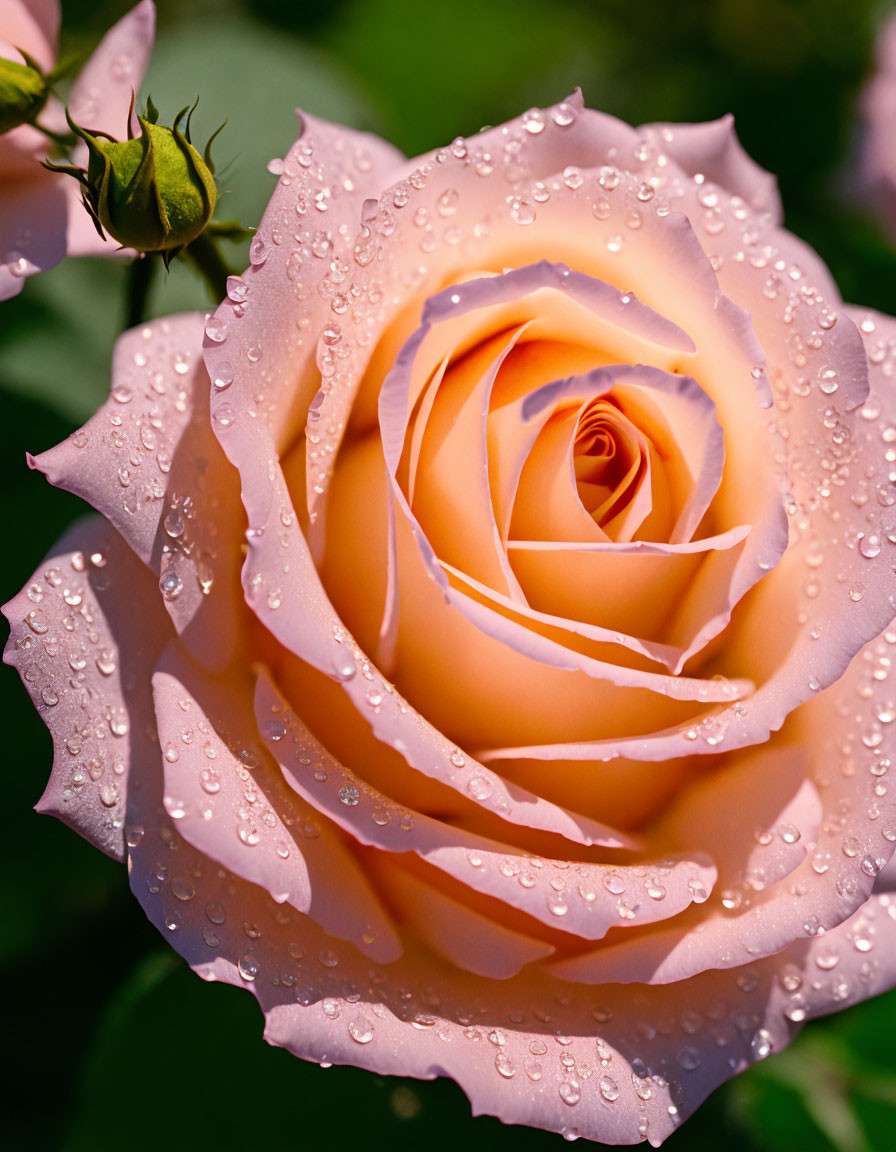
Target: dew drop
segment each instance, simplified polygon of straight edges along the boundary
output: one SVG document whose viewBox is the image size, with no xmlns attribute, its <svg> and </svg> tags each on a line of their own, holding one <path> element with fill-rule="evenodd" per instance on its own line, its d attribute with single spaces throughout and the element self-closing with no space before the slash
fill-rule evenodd
<svg viewBox="0 0 896 1152">
<path fill-rule="evenodd" d="M 702 1060 L 699 1051 L 693 1046 L 687 1045 L 680 1049 L 676 1056 L 676 1060 L 679 1065 L 687 1071 L 693 1071 L 700 1067 Z"/>
<path fill-rule="evenodd" d="M 561 127 L 569 127 L 575 122 L 576 116 L 576 112 L 573 106 L 566 102 L 563 102 L 551 110 L 551 118 L 555 124 Z"/>
<path fill-rule="evenodd" d="M 345 784 L 338 790 L 338 796 L 341 803 L 347 806 L 356 806 L 359 802 L 360 794 L 357 788 L 350 784 Z"/>
<path fill-rule="evenodd" d="M 168 571 L 160 580 L 159 585 L 163 598 L 168 601 L 176 599 L 181 593 L 183 589 L 183 582 L 180 576 L 174 571 Z"/>
<path fill-rule="evenodd" d="M 171 888 L 175 897 L 182 902 L 186 902 L 192 899 L 195 895 L 195 888 L 189 877 L 179 876 L 174 876 L 171 881 Z"/>
<path fill-rule="evenodd" d="M 243 979 L 251 982 L 257 977 L 259 970 L 259 964 L 251 954 L 247 953 L 240 957 L 238 964 L 238 970 Z"/>
<path fill-rule="evenodd" d="M 524 198 L 518 197 L 511 197 L 510 202 L 510 217 L 516 223 L 523 226 L 532 224 L 536 217 L 535 207 L 529 201 Z"/>
<path fill-rule="evenodd" d="M 528 134 L 537 135 L 543 132 L 546 125 L 543 113 L 538 108 L 534 108 L 523 114 L 522 119 L 523 127 Z"/>
<path fill-rule="evenodd" d="M 226 918 L 226 913 L 223 905 L 219 902 L 214 900 L 208 902 L 205 909 L 206 915 L 208 919 L 212 924 L 219 925 L 223 924 Z"/>
<path fill-rule="evenodd" d="M 563 893 L 549 890 L 546 899 L 547 905 L 550 912 L 554 915 L 559 917 L 567 915 L 568 910 L 568 903 Z"/>
<path fill-rule="evenodd" d="M 25 615 L 25 622 L 33 632 L 39 635 L 45 634 L 48 630 L 48 626 L 45 618 L 42 613 L 36 610 L 32 610 Z"/>
<path fill-rule="evenodd" d="M 179 508 L 171 508 L 166 515 L 163 521 L 163 527 L 168 536 L 174 539 L 178 539 L 183 535 L 185 528 L 185 523 L 183 515 Z"/>
<path fill-rule="evenodd" d="M 226 292 L 229 299 L 235 303 L 242 303 L 246 301 L 249 291 L 248 286 L 242 278 L 238 276 L 228 276 L 226 283 Z"/>
<path fill-rule="evenodd" d="M 225 341 L 228 331 L 226 323 L 218 317 L 214 315 L 207 320 L 205 326 L 205 336 L 214 343 L 221 343 Z"/>
<path fill-rule="evenodd" d="M 468 783 L 468 792 L 474 799 L 481 800 L 486 800 L 493 794 L 494 787 L 491 781 L 486 777 L 480 774 L 471 777 Z"/>
<path fill-rule="evenodd" d="M 262 236 L 256 235 L 250 246 L 249 257 L 251 265 L 259 266 L 264 264 L 268 257 L 269 249 L 268 244 Z"/>
<path fill-rule="evenodd" d="M 220 428 L 229 428 L 234 422 L 236 418 L 236 413 L 234 407 L 229 404 L 220 404 L 215 409 L 213 413 L 213 418 Z"/>
<path fill-rule="evenodd" d="M 576 1105 L 581 1100 L 581 1093 L 577 1081 L 563 1081 L 558 1088 L 558 1092 L 564 1103 L 570 1106 Z"/>
<path fill-rule="evenodd" d="M 792 825 L 788 824 L 781 824 L 777 830 L 782 841 L 787 844 L 793 844 L 799 841 L 801 837 L 800 831 Z"/>
<path fill-rule="evenodd" d="M 348 1031 L 351 1038 L 357 1043 L 363 1045 L 370 1043 L 374 1038 L 374 1028 L 371 1022 L 362 1016 L 356 1018 L 349 1022 L 348 1027 Z"/>
<path fill-rule="evenodd" d="M 227 361 L 222 361 L 216 367 L 213 377 L 213 382 L 214 386 L 218 391 L 222 391 L 228 388 L 233 383 L 234 377 L 234 371 L 231 363 Z"/>
<path fill-rule="evenodd" d="M 619 895 L 625 892 L 626 884 L 622 876 L 617 872 L 610 872 L 604 876 L 603 883 L 607 891 L 615 895 Z"/>
</svg>

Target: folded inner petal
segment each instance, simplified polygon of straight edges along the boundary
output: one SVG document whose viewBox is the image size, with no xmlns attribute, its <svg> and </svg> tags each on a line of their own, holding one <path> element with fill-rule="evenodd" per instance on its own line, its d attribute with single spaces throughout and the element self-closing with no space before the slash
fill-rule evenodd
<svg viewBox="0 0 896 1152">
<path fill-rule="evenodd" d="M 208 857 L 240 877 L 264 888 L 277 903 L 288 903 L 317 921 L 328 933 L 351 942 L 370 958 L 387 963 L 401 955 L 401 943 L 360 863 L 328 822 L 323 822 L 286 787 L 257 737 L 249 680 L 239 684 L 196 677 L 175 647 L 164 652 L 152 682 L 164 771 L 164 805 L 180 834 Z M 195 695 L 183 681 L 193 680 Z"/>
<path fill-rule="evenodd" d="M 290 785 L 325 815 L 362 842 L 388 852 L 413 852 L 469 889 L 472 896 L 488 896 L 549 926 L 585 939 L 600 939 L 613 925 L 630 927 L 667 918 L 705 897 L 715 881 L 715 867 L 701 853 L 681 855 L 635 867 L 544 859 L 399 806 L 338 761 L 314 738 L 298 716 L 273 693 L 269 684 L 259 679 L 257 698 L 259 716 L 274 715 L 286 731 L 275 741 L 267 738 L 269 750 L 276 756 Z M 662 894 L 650 899 L 650 879 L 662 876 Z M 262 719 L 262 734 L 268 726 Z"/>
</svg>

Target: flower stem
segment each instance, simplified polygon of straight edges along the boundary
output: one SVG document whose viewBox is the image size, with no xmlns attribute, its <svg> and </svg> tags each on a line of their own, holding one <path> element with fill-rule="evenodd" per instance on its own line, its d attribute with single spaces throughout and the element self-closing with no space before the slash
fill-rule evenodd
<svg viewBox="0 0 896 1152">
<path fill-rule="evenodd" d="M 216 304 L 226 296 L 226 282 L 231 270 L 221 255 L 215 240 L 204 232 L 184 249 L 183 256 L 190 259 L 205 281 Z"/>
<path fill-rule="evenodd" d="M 130 328 L 138 325 L 145 320 L 149 293 L 158 261 L 154 256 L 148 254 L 135 257 L 129 268 L 126 313 L 126 327 Z"/>
</svg>

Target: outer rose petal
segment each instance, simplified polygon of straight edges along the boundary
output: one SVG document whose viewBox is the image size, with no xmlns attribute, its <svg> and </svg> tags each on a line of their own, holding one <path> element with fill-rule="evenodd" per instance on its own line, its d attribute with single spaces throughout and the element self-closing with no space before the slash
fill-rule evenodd
<svg viewBox="0 0 896 1152">
<path fill-rule="evenodd" d="M 657 151 L 671 157 L 689 177 L 698 174 L 745 200 L 756 213 L 769 213 L 775 224 L 780 225 L 784 216 L 774 176 L 761 168 L 742 148 L 734 130 L 734 118 L 729 114 L 714 122 L 691 124 L 648 124 L 640 129 Z"/>
<path fill-rule="evenodd" d="M 104 514 L 161 580 L 165 603 L 178 631 L 199 658 L 212 665 L 225 663 L 237 642 L 239 623 L 238 553 L 223 533 L 242 522 L 236 479 L 210 429 L 208 414 L 209 381 L 197 350 L 204 330 L 202 314 L 169 317 L 123 334 L 115 347 L 110 398 L 80 431 L 32 462 L 54 483 L 82 497 Z"/>
<path fill-rule="evenodd" d="M 628 990 L 614 985 L 580 990 L 523 975 L 497 984 L 466 977 L 422 954 L 409 959 L 398 982 L 293 913 L 277 907 L 258 889 L 208 868 L 171 826 L 164 826 L 172 867 L 171 881 L 153 879 L 145 836 L 132 851 L 132 883 L 147 912 L 202 976 L 246 987 L 258 998 L 268 1018 L 266 1038 L 312 1060 L 358 1064 L 378 1072 L 418 1076 L 451 1075 L 466 1089 L 476 1113 L 491 1112 L 508 1122 L 527 1123 L 606 1141 L 659 1144 L 720 1081 L 787 1044 L 807 1014 L 817 1015 L 883 989 L 891 978 L 888 968 L 867 968 L 868 929 L 873 929 L 882 955 L 892 952 L 886 895 L 837 929 L 735 973 L 709 973 L 676 987 Z M 489 1007 L 471 1022 L 468 1010 L 478 999 Z M 829 957 L 841 957 L 845 979 L 831 968 Z M 248 942 L 240 925 L 249 921 L 258 934 Z M 351 1003 L 342 998 L 345 985 L 353 989 Z"/>
<path fill-rule="evenodd" d="M 207 362 L 213 381 L 220 371 L 235 384 L 229 394 L 217 397 L 212 410 L 222 428 L 231 412 L 254 406 L 253 391 L 261 397 L 258 408 L 263 420 L 250 436 L 244 451 L 266 454 L 269 434 L 281 445 L 302 429 L 304 416 L 318 386 L 313 361 L 317 345 L 303 333 L 319 328 L 331 313 L 325 278 L 332 257 L 351 259 L 349 236 L 360 216 L 365 199 L 383 184 L 404 158 L 393 147 L 371 135 L 343 128 L 299 112 L 302 135 L 284 159 L 284 171 L 258 229 L 251 256 L 252 264 L 243 277 L 230 279 L 227 298 L 217 312 L 224 341 L 206 340 Z M 265 385 L 259 393 L 241 370 L 235 378 L 232 360 L 253 349 L 249 362 Z M 292 239 L 298 228 L 305 245 L 305 259 L 283 241 L 283 233 Z M 250 521 L 259 520 L 259 514 L 250 512 Z"/>
<path fill-rule="evenodd" d="M 125 812 L 132 767 L 138 765 L 134 786 L 139 790 L 146 754 L 158 755 L 145 734 L 152 731 L 152 702 L 148 691 L 150 670 L 172 630 L 156 598 L 153 580 L 109 524 L 97 518 L 75 524 L 37 570 L 30 585 L 3 608 L 12 630 L 3 659 L 16 667 L 54 739 L 54 764 L 50 781 L 37 810 L 54 814 L 110 856 L 123 860 Z"/>
</svg>

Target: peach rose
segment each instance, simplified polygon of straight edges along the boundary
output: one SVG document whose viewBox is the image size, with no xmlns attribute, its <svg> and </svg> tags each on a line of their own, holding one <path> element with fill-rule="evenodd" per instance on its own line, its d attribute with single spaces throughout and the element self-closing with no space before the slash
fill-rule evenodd
<svg viewBox="0 0 896 1152">
<path fill-rule="evenodd" d="M 83 429 L 34 463 L 103 514 L 72 529 L 10 606 L 11 655 L 55 739 L 54 773 L 40 805 L 128 864 L 131 886 L 152 920 L 200 975 L 251 989 L 267 1016 L 266 1038 L 310 1060 L 358 1064 L 381 1073 L 454 1077 L 478 1112 L 606 1142 L 661 1142 L 720 1081 L 787 1044 L 803 1021 L 891 987 L 896 976 L 896 906 L 888 892 L 896 819 L 886 777 L 893 745 L 894 494 L 896 321 L 845 307 L 819 258 L 783 229 L 774 182 L 740 150 L 730 122 L 635 129 L 582 106 L 579 96 L 408 163 L 384 142 L 305 116 L 241 276 L 213 317 L 177 316 L 125 334 L 117 347 L 111 398 Z"/>
<path fill-rule="evenodd" d="M 49 150 L 49 138 L 28 123 L 0 135 L 0 301 L 18 294 L 26 277 L 55 266 L 67 255 L 102 255 L 116 252 L 118 244 L 101 239 L 81 204 L 79 185 L 74 180 L 48 171 L 40 165 Z M 106 34 L 78 76 L 70 93 L 69 108 L 74 120 L 95 129 L 119 134 L 126 121 L 133 90 L 139 88 L 154 40 L 155 10 L 152 0 L 142 0 Z M 0 57 L 22 63 L 22 49 L 48 73 L 56 62 L 60 15 L 59 0 L 4 0 L 0 16 Z M 61 106 L 52 99 L 37 119 L 52 131 L 68 131 Z M 82 142 L 73 153 L 75 163 L 86 163 L 86 146 Z"/>
</svg>

